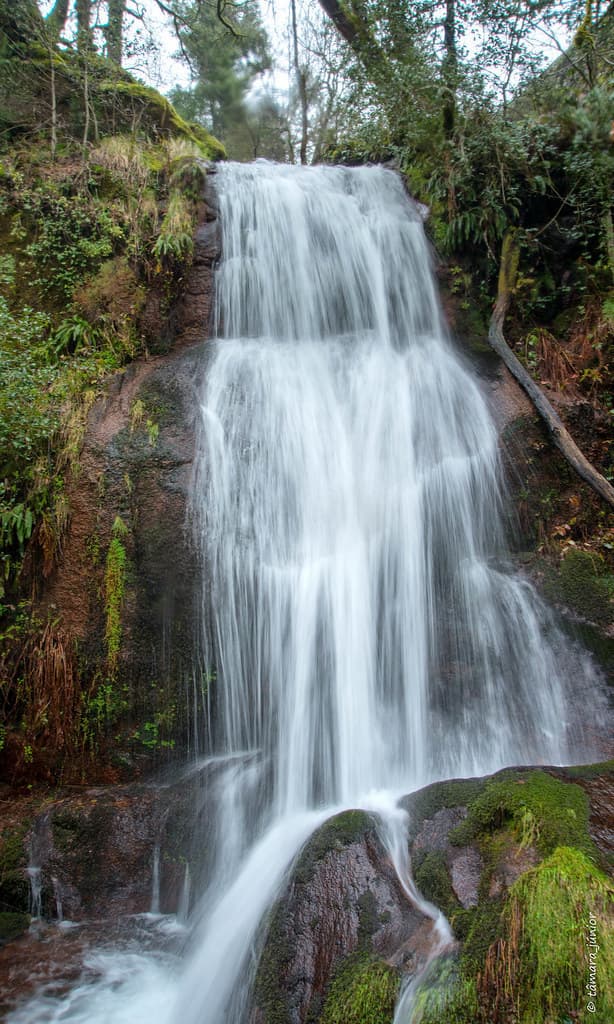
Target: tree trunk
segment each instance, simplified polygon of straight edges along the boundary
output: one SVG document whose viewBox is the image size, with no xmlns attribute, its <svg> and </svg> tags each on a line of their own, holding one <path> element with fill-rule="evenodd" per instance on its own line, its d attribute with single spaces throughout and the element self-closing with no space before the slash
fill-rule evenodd
<svg viewBox="0 0 614 1024">
<path fill-rule="evenodd" d="M 372 81 L 376 84 L 390 73 L 390 63 L 387 55 L 378 43 L 357 0 L 350 4 L 350 12 L 336 0 L 319 0 L 320 5 L 361 62 Z"/>
<path fill-rule="evenodd" d="M 51 101 L 51 160 L 55 161 L 57 146 L 57 97 L 56 90 L 55 67 L 54 61 L 55 57 L 55 53 L 51 50 L 50 55 L 50 79 Z"/>
<path fill-rule="evenodd" d="M 504 238 L 497 299 L 490 325 L 488 338 L 492 347 L 530 398 L 543 421 L 553 441 L 568 463 L 580 477 L 588 483 L 604 501 L 614 508 L 614 488 L 595 468 L 586 458 L 574 441 L 556 412 L 537 384 L 519 361 L 508 345 L 503 334 L 503 325 L 515 284 L 518 267 L 519 253 L 514 231 L 510 231 Z"/>
<path fill-rule="evenodd" d="M 296 0 L 291 0 L 291 11 L 293 46 L 294 64 L 301 115 L 300 161 L 301 165 L 307 164 L 308 118 L 307 82 L 305 70 L 300 67 L 296 10 Z"/>
<path fill-rule="evenodd" d="M 119 65 L 121 65 L 122 60 L 123 38 L 123 20 L 126 7 L 126 0 L 108 0 L 108 19 L 105 29 L 106 51 L 107 57 Z"/>
<path fill-rule="evenodd" d="M 444 21 L 444 43 L 445 55 L 442 68 L 444 88 L 443 120 L 444 138 L 449 141 L 453 136 L 456 120 L 456 97 L 458 62 L 456 39 L 456 0 L 446 0 L 446 13 Z"/>
<path fill-rule="evenodd" d="M 77 28 L 77 47 L 80 52 L 90 52 L 93 48 L 93 36 L 91 23 L 92 13 L 92 0 L 76 0 Z"/>
<path fill-rule="evenodd" d="M 45 18 L 45 22 L 54 39 L 57 40 L 61 35 L 64 29 L 67 19 L 70 0 L 55 0 L 54 5 Z"/>
</svg>

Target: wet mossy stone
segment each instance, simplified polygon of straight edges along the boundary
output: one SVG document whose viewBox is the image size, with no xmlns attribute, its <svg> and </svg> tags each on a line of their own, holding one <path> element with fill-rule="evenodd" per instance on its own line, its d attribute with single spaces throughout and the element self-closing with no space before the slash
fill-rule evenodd
<svg viewBox="0 0 614 1024">
<path fill-rule="evenodd" d="M 8 943 L 19 937 L 27 931 L 30 923 L 30 917 L 27 913 L 13 912 L 0 912 L 0 946 Z"/>
<path fill-rule="evenodd" d="M 593 857 L 596 852 L 588 831 L 589 805 L 585 792 L 573 783 L 564 782 L 540 770 L 523 772 L 509 771 L 499 772 L 469 804 L 467 817 L 450 834 L 451 843 L 458 846 L 468 845 L 475 840 L 505 827 L 513 828 L 521 845 L 533 844 L 542 854 L 547 855 L 560 845 L 573 846 Z"/>
</svg>

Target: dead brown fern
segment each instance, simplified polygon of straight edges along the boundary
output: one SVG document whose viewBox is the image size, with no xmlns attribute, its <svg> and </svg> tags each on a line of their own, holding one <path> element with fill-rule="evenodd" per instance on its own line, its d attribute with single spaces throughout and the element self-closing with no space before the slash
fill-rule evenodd
<svg viewBox="0 0 614 1024">
<path fill-rule="evenodd" d="M 477 989 L 480 1024 L 516 1024 L 519 1018 L 518 1005 L 518 977 L 520 962 L 520 954 L 519 950 L 522 931 L 522 922 L 519 907 L 515 904 L 509 916 L 506 937 L 497 939 L 488 949 L 483 969 L 477 976 Z"/>
<path fill-rule="evenodd" d="M 575 384 L 578 377 L 578 371 L 575 364 L 559 341 L 546 328 L 541 328 L 536 332 L 538 336 L 536 356 L 537 360 L 537 370 L 540 380 L 554 388 L 574 393 L 576 389 Z"/>
<path fill-rule="evenodd" d="M 24 721 L 26 735 L 36 741 L 37 746 L 44 746 L 48 752 L 54 754 L 74 750 L 77 743 L 81 696 L 76 663 L 70 638 L 62 628 L 53 623 L 47 623 L 38 635 L 34 635 L 27 643 L 23 661 L 23 683 Z"/>
</svg>

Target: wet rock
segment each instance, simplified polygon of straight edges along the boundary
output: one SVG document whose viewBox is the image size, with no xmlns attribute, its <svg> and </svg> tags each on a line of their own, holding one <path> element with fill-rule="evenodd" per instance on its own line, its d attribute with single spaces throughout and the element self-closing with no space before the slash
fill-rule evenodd
<svg viewBox="0 0 614 1024">
<path fill-rule="evenodd" d="M 451 858 L 450 868 L 452 888 L 463 908 L 474 907 L 478 905 L 478 893 L 483 864 L 479 851 L 472 847 L 468 847 Z"/>
<path fill-rule="evenodd" d="M 0 911 L 22 915 L 30 911 L 46 921 L 116 920 L 158 909 L 161 914 L 177 914 L 185 900 L 186 868 L 193 881 L 196 895 L 201 889 L 203 875 L 207 873 L 207 843 L 203 842 L 210 816 L 211 777 L 206 768 L 178 776 L 167 783 L 91 788 L 61 793 L 53 800 L 24 801 L 23 818 L 19 821 L 17 801 L 10 803 L 11 830 L 5 829 L 0 846 Z M 33 881 L 39 893 L 39 906 L 34 908 Z"/>
<path fill-rule="evenodd" d="M 374 820 L 363 812 L 351 811 L 331 819 L 312 837 L 295 867 L 285 892 L 270 915 L 267 935 L 256 981 L 252 1022 L 287 1021 L 295 1024 L 318 1019 L 332 978 L 347 967 L 352 957 L 358 956 L 374 962 L 389 962 L 411 974 L 423 965 L 432 944 L 432 922 L 414 908 L 403 891 L 379 838 Z"/>
</svg>

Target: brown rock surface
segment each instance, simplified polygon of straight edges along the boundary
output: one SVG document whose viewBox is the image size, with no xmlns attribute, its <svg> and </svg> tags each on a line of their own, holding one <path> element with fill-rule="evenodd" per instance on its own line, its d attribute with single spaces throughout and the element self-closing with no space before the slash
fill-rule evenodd
<svg viewBox="0 0 614 1024">
<path fill-rule="evenodd" d="M 331 977 L 347 958 L 358 952 L 387 961 L 412 974 L 423 966 L 433 945 L 433 923 L 412 905 L 401 887 L 393 866 L 379 838 L 374 820 L 364 812 L 350 811 L 331 819 L 312 837 L 295 867 L 285 892 L 271 914 L 266 941 L 256 980 L 253 1024 L 270 1019 L 268 1015 L 279 1014 L 274 1019 L 296 1024 L 317 1018 Z"/>
</svg>

